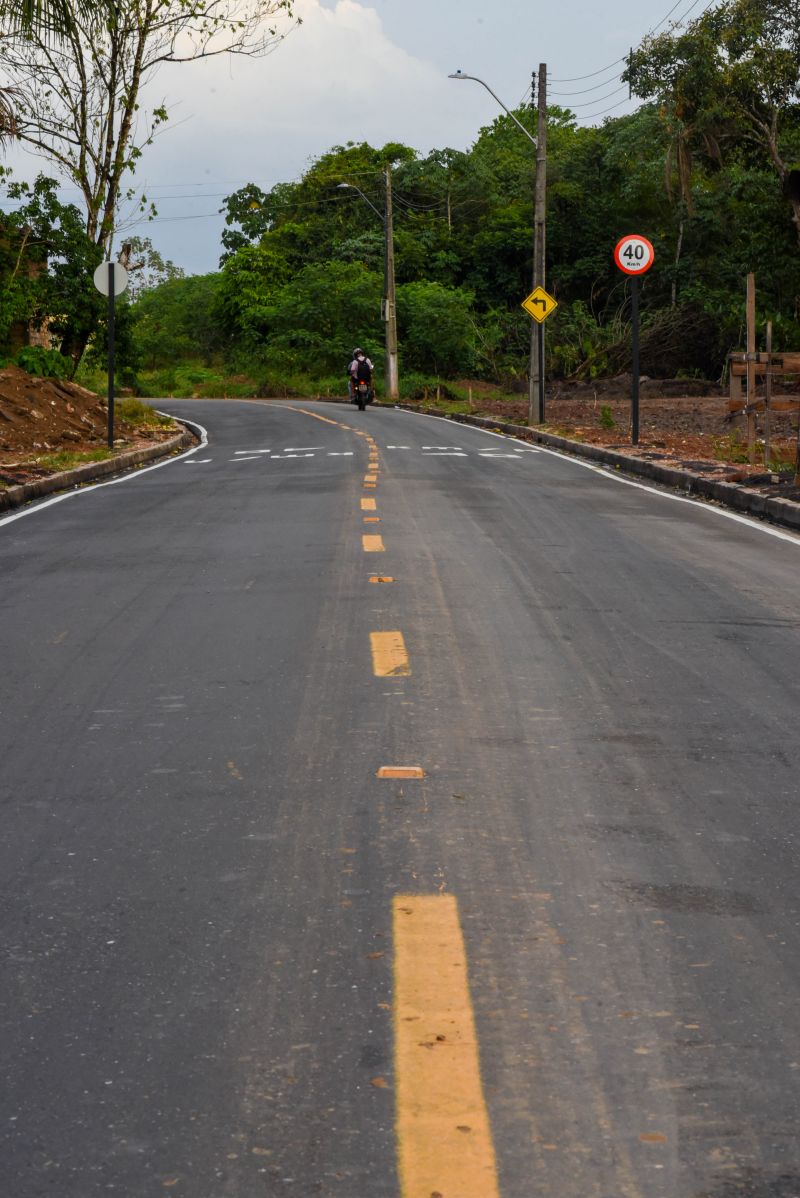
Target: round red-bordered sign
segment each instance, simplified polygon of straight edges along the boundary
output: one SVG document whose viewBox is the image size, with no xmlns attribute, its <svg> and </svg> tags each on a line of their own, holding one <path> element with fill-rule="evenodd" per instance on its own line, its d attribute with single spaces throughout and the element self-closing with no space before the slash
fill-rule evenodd
<svg viewBox="0 0 800 1198">
<path fill-rule="evenodd" d="M 646 238 L 640 235 L 628 235 L 619 241 L 614 252 L 614 257 L 616 264 L 621 271 L 632 276 L 638 276 L 647 272 L 653 264 L 655 255 L 652 243 Z"/>
</svg>

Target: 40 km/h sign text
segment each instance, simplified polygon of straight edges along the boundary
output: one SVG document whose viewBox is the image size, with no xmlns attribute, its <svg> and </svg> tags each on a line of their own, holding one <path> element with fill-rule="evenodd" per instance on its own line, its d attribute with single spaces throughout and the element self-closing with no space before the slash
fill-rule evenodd
<svg viewBox="0 0 800 1198">
<path fill-rule="evenodd" d="M 620 240 L 617 244 L 614 255 L 616 264 L 621 271 L 632 276 L 638 276 L 647 272 L 653 264 L 655 255 L 652 243 L 646 238 L 640 235 L 628 235 Z"/>
</svg>

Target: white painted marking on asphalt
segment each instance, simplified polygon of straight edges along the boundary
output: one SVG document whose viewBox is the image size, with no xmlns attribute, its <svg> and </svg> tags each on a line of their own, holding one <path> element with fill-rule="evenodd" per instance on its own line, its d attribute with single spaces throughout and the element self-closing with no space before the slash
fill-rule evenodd
<svg viewBox="0 0 800 1198">
<path fill-rule="evenodd" d="M 478 457 L 486 460 L 497 459 L 506 459 L 519 461 L 520 460 L 519 456 L 513 453 L 508 454 L 492 450 L 493 451 L 479 451 Z"/>
<path fill-rule="evenodd" d="M 456 457 L 461 458 L 465 458 L 469 455 L 463 452 L 443 451 L 435 451 L 433 452 L 423 452 L 422 456 L 430 457 L 437 456 Z"/>
<path fill-rule="evenodd" d="M 800 536 L 764 523 L 756 518 L 750 518 L 694 498 L 676 495 L 657 487 L 625 478 L 616 473 L 548 447 L 539 446 L 537 452 L 558 458 L 561 462 L 589 470 L 609 481 L 641 489 L 655 496 L 691 506 L 696 510 L 719 516 L 743 524 L 753 531 L 758 531 L 779 540 L 786 541 L 800 548 Z M 468 426 L 477 433 L 501 439 L 507 443 L 510 438 L 505 435 L 475 426 Z M 394 410 L 416 418 L 440 420 L 444 418 L 398 408 Z"/>
<path fill-rule="evenodd" d="M 321 446 L 316 446 L 312 447 L 285 447 L 284 453 L 288 454 L 297 453 L 301 453 L 313 450 L 321 450 L 325 448 Z"/>
<path fill-rule="evenodd" d="M 328 456 L 354 456 L 354 451 L 348 451 L 346 452 L 328 452 Z"/>
<path fill-rule="evenodd" d="M 269 449 L 252 449 L 254 450 L 242 451 L 234 451 L 235 454 L 241 456 L 248 455 L 271 454 L 273 450 Z"/>
<path fill-rule="evenodd" d="M 386 448 L 389 449 L 398 449 L 403 450 L 411 448 L 407 445 L 387 445 Z"/>
<path fill-rule="evenodd" d="M 442 450 L 461 451 L 462 447 L 447 446 L 441 445 L 431 445 L 427 446 L 423 445 L 421 450 Z"/>
<path fill-rule="evenodd" d="M 316 455 L 313 453 L 297 453 L 291 452 L 284 455 L 285 458 L 311 458 Z"/>
<path fill-rule="evenodd" d="M 240 457 L 242 456 L 229 459 L 230 462 L 235 463 L 255 461 L 263 461 L 262 457 Z"/>
<path fill-rule="evenodd" d="M 192 465 L 197 464 L 207 464 L 211 463 L 214 459 L 191 459 L 184 462 L 184 464 Z"/>
<path fill-rule="evenodd" d="M 120 477 L 106 482 L 90 484 L 70 490 L 14 514 L 0 518 L 0 526 L 9 524 L 76 496 L 91 494 L 101 489 L 140 478 L 147 473 L 183 461 L 208 446 L 208 434 L 206 429 L 197 422 L 184 419 L 183 423 L 199 431 L 201 438 L 200 444 L 177 456 L 168 458 L 153 465 L 129 472 Z M 159 411 L 158 415 L 170 415 Z"/>
</svg>

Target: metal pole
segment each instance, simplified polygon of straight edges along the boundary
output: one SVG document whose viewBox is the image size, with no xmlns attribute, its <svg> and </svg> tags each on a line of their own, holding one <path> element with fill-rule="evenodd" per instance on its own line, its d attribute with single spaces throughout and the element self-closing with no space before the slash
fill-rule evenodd
<svg viewBox="0 0 800 1198">
<path fill-rule="evenodd" d="M 639 445 L 639 395 L 640 373 L 640 350 L 639 309 L 638 278 L 632 276 L 631 281 L 632 348 L 632 400 L 631 423 L 631 445 Z"/>
<path fill-rule="evenodd" d="M 756 299 L 755 276 L 752 272 L 747 277 L 746 319 L 747 341 L 747 394 L 746 421 L 748 445 L 748 459 L 751 464 L 755 464 L 756 450 L 757 419 L 755 406 L 757 381 L 755 356 L 756 350 Z"/>
<path fill-rule="evenodd" d="M 108 267 L 108 448 L 113 450 L 114 438 L 114 365 L 115 343 L 115 290 L 114 263 L 109 260 Z"/>
<path fill-rule="evenodd" d="M 765 402 L 764 443 L 764 465 L 769 469 L 771 424 L 771 418 L 770 409 L 772 389 L 772 320 L 766 323 L 766 357 Z"/>
<path fill-rule="evenodd" d="M 384 318 L 386 323 L 385 336 L 385 391 L 387 399 L 398 400 L 399 394 L 398 346 L 396 311 L 395 264 L 394 253 L 392 175 L 391 166 L 387 166 L 385 174 L 386 192 L 385 225 L 385 283 Z"/>
<path fill-rule="evenodd" d="M 534 225 L 534 287 L 546 285 L 545 255 L 546 249 L 547 96 L 547 64 L 539 64 L 537 100 L 538 114 Z M 532 329 L 531 342 L 531 372 L 529 396 L 529 424 L 542 424 L 544 420 L 544 384 L 545 380 L 544 327 L 543 322 L 538 331 Z"/>
<path fill-rule="evenodd" d="M 544 423 L 545 419 L 545 373 L 544 366 L 545 344 L 545 323 L 543 321 L 537 324 L 538 361 L 541 365 L 538 377 L 538 423 Z"/>
</svg>

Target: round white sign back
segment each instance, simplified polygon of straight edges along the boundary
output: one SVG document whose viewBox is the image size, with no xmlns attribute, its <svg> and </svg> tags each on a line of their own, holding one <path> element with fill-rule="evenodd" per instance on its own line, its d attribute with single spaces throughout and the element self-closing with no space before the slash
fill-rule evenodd
<svg viewBox="0 0 800 1198">
<path fill-rule="evenodd" d="M 93 276 L 94 285 L 101 294 L 108 296 L 110 292 L 109 279 L 109 266 L 113 265 L 114 292 L 115 296 L 124 293 L 128 283 L 128 271 L 119 263 L 111 263 L 105 260 L 96 269 Z"/>
</svg>

